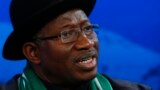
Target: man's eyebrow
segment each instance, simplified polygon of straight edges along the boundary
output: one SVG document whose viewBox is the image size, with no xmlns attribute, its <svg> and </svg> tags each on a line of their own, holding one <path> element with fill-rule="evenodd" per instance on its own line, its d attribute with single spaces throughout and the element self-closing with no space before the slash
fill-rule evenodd
<svg viewBox="0 0 160 90">
<path fill-rule="evenodd" d="M 80 25 L 89 24 L 90 23 L 89 19 L 86 19 L 82 21 L 81 20 Z"/>
<path fill-rule="evenodd" d="M 62 28 L 72 27 L 76 27 L 77 25 L 81 25 L 90 24 L 90 21 L 87 19 L 81 21 L 77 24 L 73 23 L 63 25 Z"/>
</svg>

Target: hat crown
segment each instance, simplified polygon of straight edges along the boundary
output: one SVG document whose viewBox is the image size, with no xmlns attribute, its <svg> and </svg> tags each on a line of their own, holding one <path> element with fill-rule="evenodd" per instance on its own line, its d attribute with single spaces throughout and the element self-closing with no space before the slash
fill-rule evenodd
<svg viewBox="0 0 160 90">
<path fill-rule="evenodd" d="M 14 30 L 20 30 L 16 28 L 19 28 L 21 25 L 21 27 L 26 26 L 22 24 L 24 24 L 31 19 L 34 15 L 42 10 L 46 7 L 50 6 L 52 3 L 52 5 L 57 4 L 61 2 L 63 2 L 63 0 L 12 0 L 10 6 L 10 13 L 11 21 L 13 25 Z"/>
</svg>

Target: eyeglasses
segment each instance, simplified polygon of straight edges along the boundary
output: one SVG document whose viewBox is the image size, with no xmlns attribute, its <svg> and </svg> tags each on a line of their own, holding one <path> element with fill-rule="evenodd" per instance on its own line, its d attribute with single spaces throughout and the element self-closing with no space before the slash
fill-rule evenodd
<svg viewBox="0 0 160 90">
<path fill-rule="evenodd" d="M 90 24 L 92 25 L 88 25 L 82 28 L 75 28 L 67 30 L 62 31 L 61 30 L 60 35 L 56 36 L 40 37 L 37 37 L 33 39 L 40 40 L 53 40 L 58 38 L 61 39 L 62 43 L 68 43 L 73 42 L 77 40 L 80 34 L 81 33 L 90 39 L 95 39 L 96 37 L 96 33 L 94 32 L 98 32 L 99 26 L 98 24 Z"/>
</svg>

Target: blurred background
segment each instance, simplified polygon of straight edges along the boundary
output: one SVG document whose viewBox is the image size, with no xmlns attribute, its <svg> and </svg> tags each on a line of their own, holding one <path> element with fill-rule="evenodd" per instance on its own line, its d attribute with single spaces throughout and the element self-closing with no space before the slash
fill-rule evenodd
<svg viewBox="0 0 160 90">
<path fill-rule="evenodd" d="M 160 90 L 160 0 L 97 0 L 97 4 L 89 18 L 91 19 L 92 23 L 97 23 L 101 26 L 98 36 L 100 45 L 99 64 L 98 68 L 100 73 L 104 73 L 114 78 L 120 79 L 124 79 L 149 85 L 155 90 Z M 4 83 L 17 73 L 21 73 L 25 64 L 25 60 L 17 61 L 11 61 L 5 60 L 2 56 L 2 50 L 4 43 L 8 36 L 12 31 L 12 26 L 10 22 L 9 13 L 9 6 L 10 0 L 0 0 L 0 83 Z"/>
</svg>

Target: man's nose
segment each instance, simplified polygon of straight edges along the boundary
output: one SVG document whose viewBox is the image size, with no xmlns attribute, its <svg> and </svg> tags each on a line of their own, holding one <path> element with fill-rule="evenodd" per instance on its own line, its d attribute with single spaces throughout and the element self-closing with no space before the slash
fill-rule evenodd
<svg viewBox="0 0 160 90">
<path fill-rule="evenodd" d="M 94 41 L 90 39 L 83 33 L 81 33 L 76 42 L 75 47 L 76 49 L 81 50 L 86 50 L 94 46 Z"/>
</svg>

